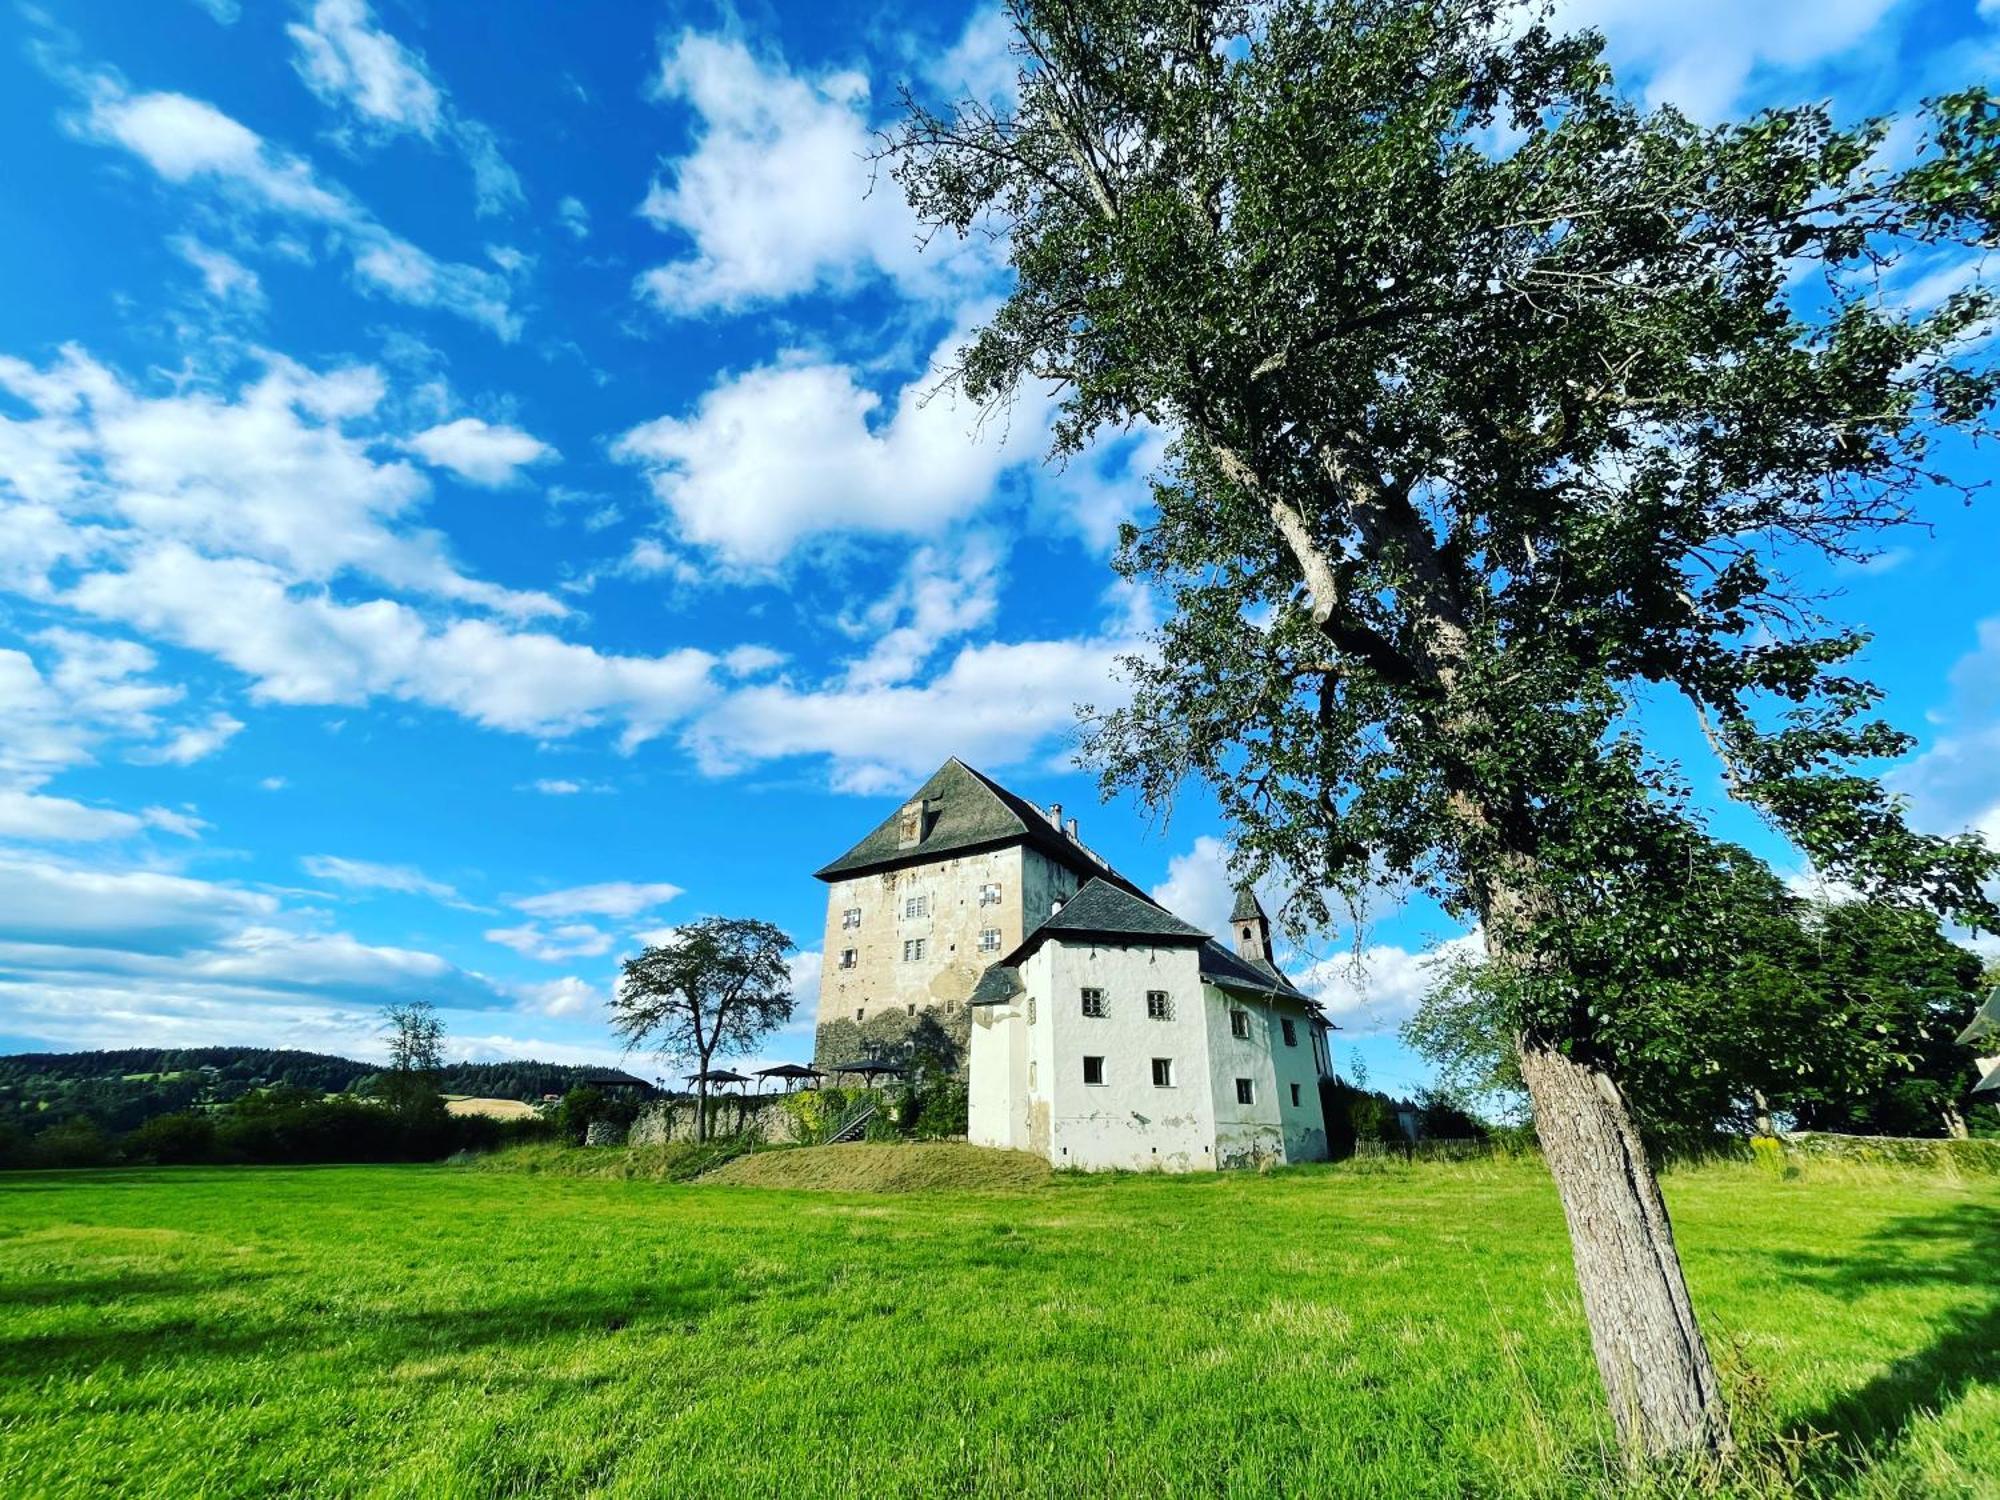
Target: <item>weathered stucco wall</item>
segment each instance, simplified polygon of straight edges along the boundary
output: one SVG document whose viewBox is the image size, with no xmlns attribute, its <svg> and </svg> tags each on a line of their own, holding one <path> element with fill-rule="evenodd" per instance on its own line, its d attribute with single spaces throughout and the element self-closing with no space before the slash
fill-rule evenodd
<svg viewBox="0 0 2000 1500">
<path fill-rule="evenodd" d="M 773 1144 L 803 1143 L 795 1118 L 781 1103 L 781 1095 L 743 1096 L 728 1094 L 709 1100 L 711 1137 L 744 1137 Z M 655 1100 L 642 1107 L 626 1138 L 631 1146 L 648 1146 L 696 1140 L 696 1102 L 691 1099 Z"/>
<path fill-rule="evenodd" d="M 1049 1159 L 1058 1166 L 1183 1171 L 1213 1168 L 1213 1122 L 1207 1085 L 1208 1063 L 1197 955 L 1192 948 L 1134 947 L 1050 942 L 1041 950 L 1050 955 L 1048 984 L 1038 1007 L 1037 1026 L 1048 1034 L 1050 1064 L 1042 1091 L 1049 1100 L 1052 1125 Z M 1087 986 L 1103 992 L 1104 1016 L 1085 1016 L 1081 993 Z M 1169 1019 L 1148 1016 L 1147 991 L 1163 991 L 1169 996 Z M 1172 1082 L 1163 1086 L 1153 1082 L 1152 1063 L 1155 1058 L 1169 1062 Z M 1102 1058 L 1101 1083 L 1086 1082 L 1085 1058 Z"/>
<path fill-rule="evenodd" d="M 1053 900 L 1073 894 L 1079 883 L 1076 874 L 1020 845 L 830 882 L 815 1040 L 815 1066 L 898 1052 L 911 1035 L 924 1047 L 924 1017 L 931 1011 L 961 1049 L 960 1076 L 965 1076 L 963 1053 L 970 1027 L 964 1004 L 986 967 L 1014 949 L 1048 913 Z M 905 944 L 919 940 L 925 944 L 923 958 L 905 958 Z M 982 887 L 998 887 L 998 901 L 982 901 Z M 913 898 L 923 903 L 920 916 L 909 912 Z M 848 926 L 849 911 L 858 912 L 858 925 Z M 852 965 L 842 964 L 847 950 L 854 952 Z"/>
</svg>

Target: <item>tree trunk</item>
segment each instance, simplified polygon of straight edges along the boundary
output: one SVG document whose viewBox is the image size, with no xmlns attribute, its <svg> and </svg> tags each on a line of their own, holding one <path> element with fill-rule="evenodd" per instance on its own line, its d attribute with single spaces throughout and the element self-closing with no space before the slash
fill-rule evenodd
<svg viewBox="0 0 2000 1500">
<path fill-rule="evenodd" d="M 1630 1458 L 1691 1457 L 1721 1460 L 1731 1449 L 1728 1420 L 1713 1362 L 1692 1309 L 1665 1204 L 1622 1095 L 1609 1075 L 1539 1043 L 1524 1040 L 1519 1049 L 1522 1074 L 1532 1102 L 1539 1137 L 1564 1209 L 1593 1347 L 1622 1448 Z"/>
<path fill-rule="evenodd" d="M 708 1140 L 709 1124 L 706 1107 L 708 1087 L 706 1077 L 708 1064 L 705 1058 L 701 1064 L 701 1075 L 697 1079 L 697 1105 L 696 1142 L 701 1145 Z"/>
</svg>

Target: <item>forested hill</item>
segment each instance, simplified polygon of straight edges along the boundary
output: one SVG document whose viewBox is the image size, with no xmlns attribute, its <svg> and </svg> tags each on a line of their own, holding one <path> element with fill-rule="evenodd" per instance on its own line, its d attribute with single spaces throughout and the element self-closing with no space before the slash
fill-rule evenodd
<svg viewBox="0 0 2000 1500">
<path fill-rule="evenodd" d="M 226 1103 L 258 1088 L 287 1087 L 326 1093 L 358 1092 L 379 1069 L 375 1064 L 303 1051 L 241 1047 L 206 1047 L 175 1049 L 127 1049 L 66 1053 L 30 1053 L 0 1056 L 0 1123 L 11 1122 L 31 1130 L 86 1115 L 108 1131 L 130 1130 L 152 1116 L 208 1104 Z M 537 1101 L 547 1094 L 561 1094 L 584 1080 L 626 1075 L 613 1070 L 523 1060 L 491 1063 L 456 1063 L 441 1071 L 438 1087 L 445 1093 Z"/>
</svg>

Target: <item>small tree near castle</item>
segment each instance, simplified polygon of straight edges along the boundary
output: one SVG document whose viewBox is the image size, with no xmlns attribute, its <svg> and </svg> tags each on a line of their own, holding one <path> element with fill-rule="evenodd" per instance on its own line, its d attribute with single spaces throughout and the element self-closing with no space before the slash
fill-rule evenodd
<svg viewBox="0 0 2000 1500">
<path fill-rule="evenodd" d="M 708 1076 L 713 1057 L 739 1054 L 791 1018 L 794 1004 L 788 959 L 795 946 L 785 931 L 766 921 L 744 918 L 707 917 L 675 931 L 667 940 L 625 961 L 611 1005 L 613 1029 L 624 1038 L 628 1051 L 650 1046 L 665 1060 L 696 1063 L 697 1140 L 708 1140 Z"/>
</svg>

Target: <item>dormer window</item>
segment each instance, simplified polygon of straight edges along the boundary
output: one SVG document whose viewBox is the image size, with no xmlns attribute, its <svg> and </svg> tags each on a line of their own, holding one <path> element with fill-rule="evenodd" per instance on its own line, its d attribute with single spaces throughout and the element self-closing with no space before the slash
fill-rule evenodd
<svg viewBox="0 0 2000 1500">
<path fill-rule="evenodd" d="M 925 833 L 925 813 L 923 801 L 919 800 L 903 805 L 898 814 L 898 848 L 909 849 L 921 843 Z"/>
</svg>

